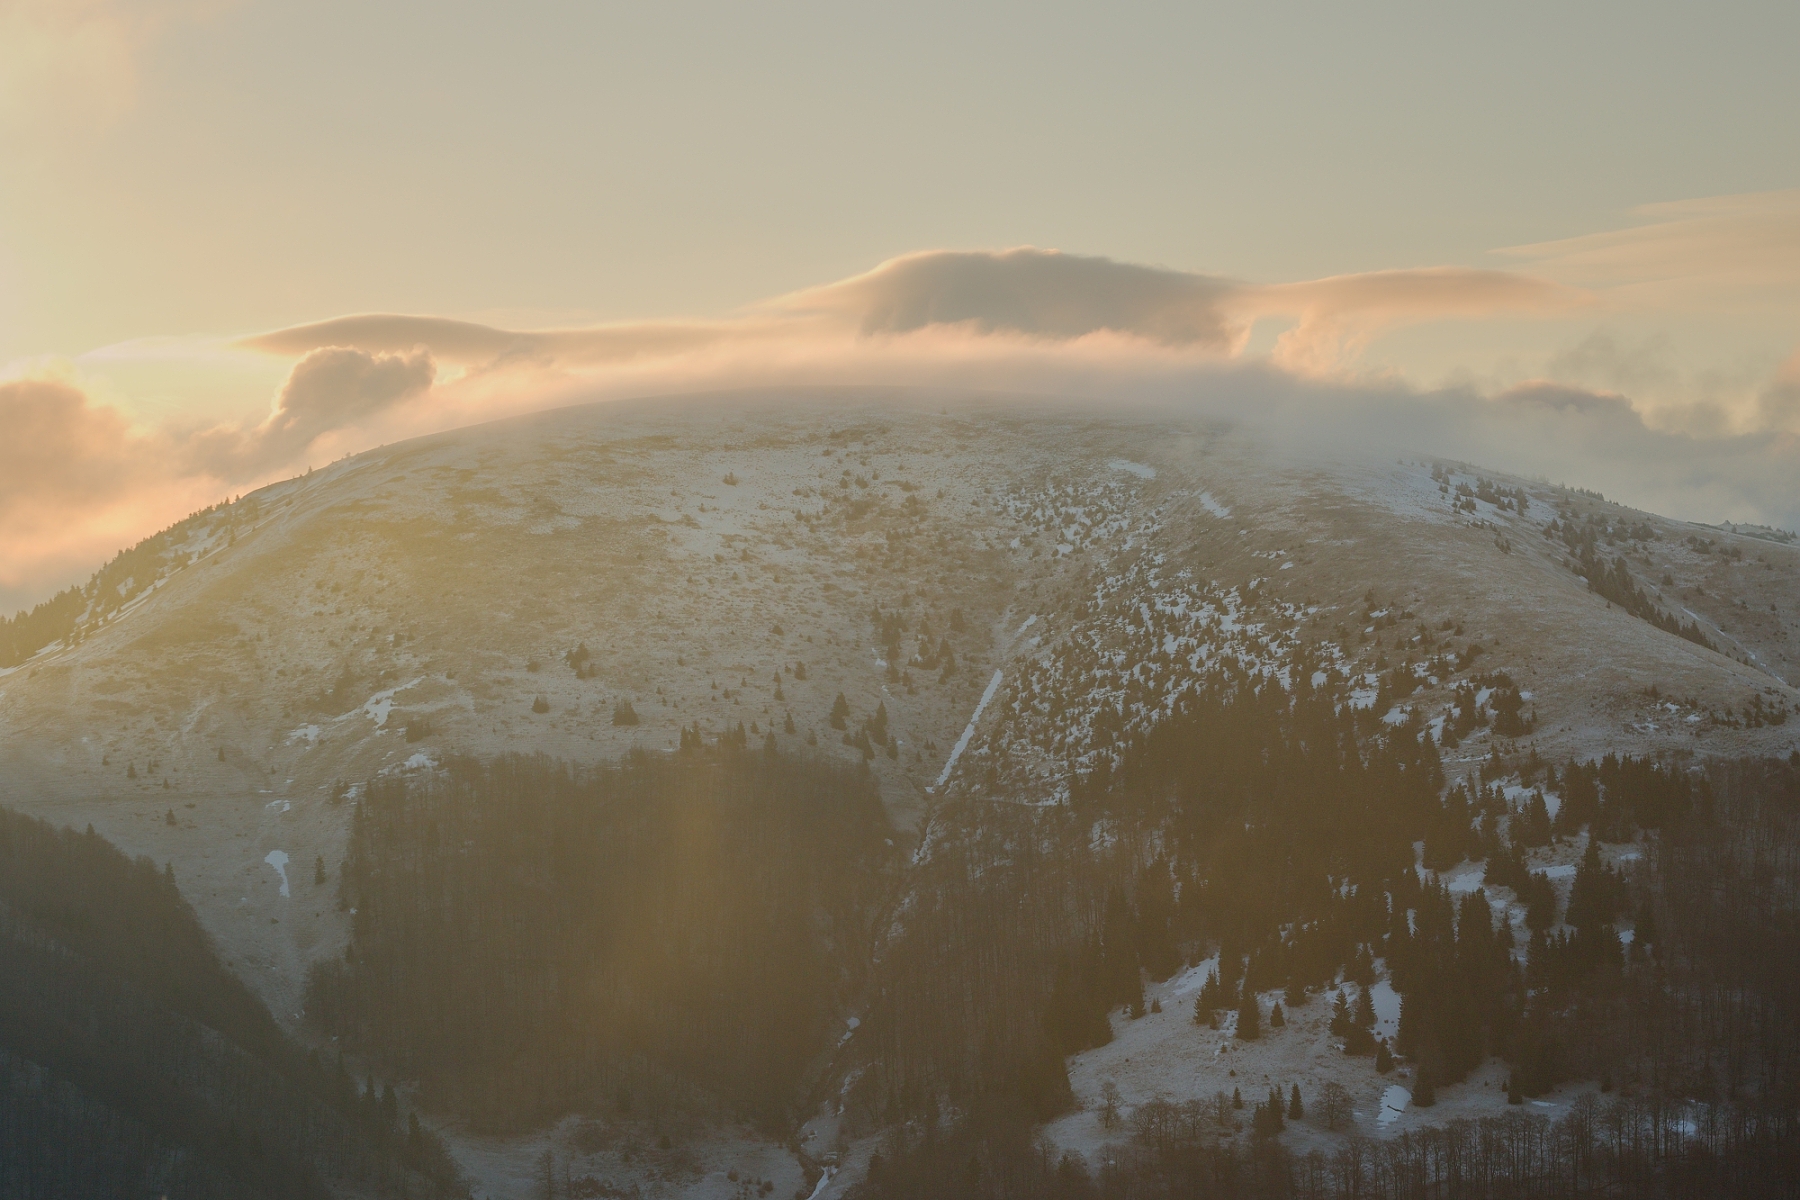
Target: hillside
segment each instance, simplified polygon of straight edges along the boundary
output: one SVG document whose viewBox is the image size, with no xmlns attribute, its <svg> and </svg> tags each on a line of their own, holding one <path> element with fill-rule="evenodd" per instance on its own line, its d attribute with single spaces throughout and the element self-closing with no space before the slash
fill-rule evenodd
<svg viewBox="0 0 1800 1200">
<path fill-rule="evenodd" d="M 1395 730 L 1430 731 L 1452 782 L 1497 759 L 1786 755 L 1800 737 L 1800 547 L 1636 512 L 1581 491 L 1452 462 L 1298 460 L 1253 432 L 1186 420 L 1174 410 L 1103 413 L 1046 400 L 865 391 L 711 396 L 569 409 L 380 448 L 205 512 L 125 557 L 69 606 L 68 631 L 0 675 L 0 802 L 96 830 L 128 851 L 168 863 L 225 958 L 285 1023 L 299 1025 L 308 965 L 341 953 L 351 932 L 337 889 L 355 799 L 370 778 L 422 776 L 450 756 L 529 751 L 586 763 L 744 730 L 750 743 L 868 764 L 891 820 L 926 860 L 955 831 L 935 816 L 952 799 L 1059 802 L 1103 786 L 1132 744 L 1221 671 L 1336 688 Z M 1084 1058 L 1071 1071 L 1077 1098 L 1090 1103 L 1100 1069 Z M 1076 1147 L 1096 1136 L 1077 1114 L 1056 1135 Z M 1161 994 L 1185 1004 L 1199 977 L 1182 975 Z"/>
</svg>

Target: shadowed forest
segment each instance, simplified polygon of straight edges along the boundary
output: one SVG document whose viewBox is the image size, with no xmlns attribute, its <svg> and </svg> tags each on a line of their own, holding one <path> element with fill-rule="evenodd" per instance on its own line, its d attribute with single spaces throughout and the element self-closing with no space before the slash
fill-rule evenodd
<svg viewBox="0 0 1800 1200">
<path fill-rule="evenodd" d="M 438 1140 L 414 1120 L 400 1121 L 396 1095 L 388 1088 L 357 1084 L 339 1059 L 304 1051 L 283 1034 L 262 1004 L 222 965 L 168 872 L 143 859 L 132 861 L 90 830 L 78 834 L 0 809 L 0 1198 L 82 1196 L 235 1198 L 276 1197 L 310 1200 L 350 1189 L 422 1198 L 465 1194 Z"/>
<path fill-rule="evenodd" d="M 504 1127 L 588 1105 L 623 1113 L 703 1108 L 779 1127 L 839 1077 L 849 1127 L 886 1136 L 861 1196 L 1369 1196 L 1755 1193 L 1793 1183 L 1800 1047 L 1799 761 L 1759 761 L 1707 768 L 1626 758 L 1558 765 L 1496 753 L 1477 777 L 1447 786 L 1432 736 L 1415 724 L 1388 724 L 1350 703 L 1343 681 L 1301 665 L 1292 691 L 1249 674 L 1225 674 L 1122 747 L 1118 768 L 1083 779 L 1069 804 L 1037 808 L 974 793 L 940 805 L 913 859 L 902 863 L 867 774 L 724 739 L 593 769 L 533 758 L 457 761 L 432 779 L 373 781 L 358 801 L 341 890 L 356 932 L 344 957 L 314 970 L 308 1017 L 401 1077 L 419 1077 L 426 1100 Z M 1130 1146 L 1097 1169 L 1049 1154 L 1031 1129 L 1072 1105 L 1065 1056 L 1110 1040 L 1112 1013 L 1141 1014 L 1145 984 L 1217 954 L 1193 1018 L 1252 1038 L 1280 1005 L 1337 1004 L 1332 1031 L 1375 1072 L 1408 1063 L 1416 1108 L 1490 1058 L 1506 1062 L 1513 1105 L 1575 1080 L 1601 1080 L 1602 1091 L 1555 1124 L 1525 1108 L 1377 1142 L 1350 1136 L 1334 1154 L 1288 1152 L 1279 1140 L 1285 1096 L 1240 1114 L 1199 1100 L 1139 1105 Z M 1572 838 L 1587 846 L 1565 902 L 1529 861 L 1532 849 Z M 1453 896 L 1435 873 L 1466 860 L 1487 862 L 1487 885 L 1517 894 L 1523 929 L 1482 890 Z M 1380 969 L 1403 999 L 1397 1036 L 1375 1039 L 1360 995 Z M 1629 867 L 1608 865 L 1601 842 L 1641 847 Z"/>
</svg>

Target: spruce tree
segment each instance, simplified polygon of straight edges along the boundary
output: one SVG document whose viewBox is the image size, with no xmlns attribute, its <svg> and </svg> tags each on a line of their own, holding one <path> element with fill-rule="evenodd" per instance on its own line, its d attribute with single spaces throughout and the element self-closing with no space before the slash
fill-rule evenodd
<svg viewBox="0 0 1800 1200">
<path fill-rule="evenodd" d="M 1367 1030 L 1373 1029 L 1376 1022 L 1376 1018 L 1369 989 L 1365 987 L 1360 990 L 1354 1014 L 1354 1023 L 1357 1027 Z"/>
<path fill-rule="evenodd" d="M 1297 1121 L 1304 1118 L 1305 1112 L 1298 1083 L 1294 1083 L 1291 1088 L 1291 1096 L 1287 1114 L 1288 1119 Z"/>
<path fill-rule="evenodd" d="M 1286 1023 L 1281 1003 L 1277 1000 L 1272 1006 L 1269 1022 L 1270 1028 L 1284 1028 Z"/>
<path fill-rule="evenodd" d="M 1352 1027 L 1349 1005 L 1345 992 L 1340 988 L 1335 995 L 1332 1014 L 1328 1028 L 1334 1036 L 1342 1037 L 1347 1035 Z"/>
<path fill-rule="evenodd" d="M 1255 993 L 1246 986 L 1238 1011 L 1236 1034 L 1242 1040 L 1257 1040 L 1260 1036 L 1260 1012 Z"/>
</svg>

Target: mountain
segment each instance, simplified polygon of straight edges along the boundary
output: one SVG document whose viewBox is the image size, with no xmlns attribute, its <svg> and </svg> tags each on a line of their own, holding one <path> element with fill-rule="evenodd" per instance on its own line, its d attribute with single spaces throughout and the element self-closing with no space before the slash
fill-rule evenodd
<svg viewBox="0 0 1800 1200">
<path fill-rule="evenodd" d="M 359 945 L 342 876 L 356 815 L 373 788 L 439 779 L 455 762 L 523 752 L 585 765 L 743 736 L 748 748 L 867 770 L 897 844 L 920 870 L 971 831 L 968 804 L 1066 810 L 1141 770 L 1143 749 L 1222 678 L 1336 695 L 1362 736 L 1429 740 L 1449 786 L 1513 779 L 1519 804 L 1535 767 L 1619 756 L 1687 765 L 1786 756 L 1800 728 L 1800 549 L 1754 528 L 1699 526 L 1629 509 L 1592 493 L 1461 462 L 1301 456 L 1256 426 L 1189 417 L 1175 407 L 1108 410 L 1037 397 L 828 389 L 669 398 L 566 409 L 380 448 L 205 511 L 123 554 L 88 586 L 7 630 L 16 664 L 0 672 L 0 801 L 168 864 L 225 961 L 287 1026 L 305 1031 L 308 970 Z M 1078 1102 L 1100 1082 L 1078 1055 L 1069 1071 Z M 1204 971 L 1167 985 L 1187 1004 Z"/>
</svg>

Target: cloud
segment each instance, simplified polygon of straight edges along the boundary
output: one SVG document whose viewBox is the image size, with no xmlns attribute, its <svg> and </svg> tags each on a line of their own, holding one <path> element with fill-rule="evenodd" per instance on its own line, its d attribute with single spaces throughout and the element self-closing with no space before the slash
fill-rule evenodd
<svg viewBox="0 0 1800 1200">
<path fill-rule="evenodd" d="M 1213 358 L 1240 353 L 1253 322 L 1266 317 L 1292 317 L 1298 324 L 1278 340 L 1275 359 L 1300 373 L 1342 371 L 1368 341 L 1386 329 L 1425 321 L 1564 312 L 1586 301 L 1575 288 L 1515 273 L 1450 267 L 1374 272 L 1272 286 L 1028 247 L 999 251 L 930 251 L 894 258 L 859 276 L 776 298 L 734 319 L 712 322 L 650 322 L 568 330 L 512 331 L 442 318 L 389 315 L 354 316 L 257 335 L 239 345 L 289 356 L 332 344 L 383 354 L 418 344 L 446 360 L 485 366 L 525 360 L 569 366 L 614 364 L 805 339 L 893 337 L 935 330 L 1039 342 L 1067 342 L 1109 333 Z"/>
<path fill-rule="evenodd" d="M 1796 351 L 1787 361 L 1759 398 L 1759 403 L 1763 424 L 1768 428 L 1792 435 L 1800 435 L 1800 351 Z"/>
<path fill-rule="evenodd" d="M 1545 316 L 1584 310 L 1589 293 L 1530 274 L 1451 268 L 1387 271 L 1268 286 L 1028 248 L 992 252 L 933 252 L 894 259 L 861 276 L 784 296 L 726 318 L 519 332 L 443 317 L 363 314 L 256 335 L 235 345 L 293 363 L 267 411 L 202 428 L 168 421 L 139 431 L 75 378 L 19 380 L 0 397 L 0 525 L 0 594 L 64 583 L 77 550 L 90 568 L 108 552 L 211 500 L 380 443 L 565 404 L 718 390 L 871 384 L 1056 395 L 1099 412 L 1150 406 L 1235 425 L 1260 439 L 1317 455 L 1436 454 L 1581 484 L 1671 516 L 1800 524 L 1800 354 L 1759 391 L 1763 423 L 1754 435 L 1699 421 L 1653 428 L 1632 390 L 1605 381 L 1647 383 L 1663 376 L 1660 345 L 1592 339 L 1571 352 L 1565 368 L 1589 380 L 1537 380 L 1487 397 L 1468 387 L 1420 390 L 1395 377 L 1355 372 L 1357 349 L 1382 330 L 1433 321 Z M 1244 340 L 1256 322 L 1273 317 L 1293 321 L 1267 357 L 1248 357 Z"/>
<path fill-rule="evenodd" d="M 197 507 L 195 482 L 172 478 L 167 470 L 168 440 L 138 433 L 113 409 L 93 404 L 76 381 L 52 376 L 0 381 L 0 606 L 25 605 L 82 576 L 120 547 L 138 540 L 168 518 Z"/>
<path fill-rule="evenodd" d="M 782 298 L 773 307 L 795 313 L 821 313 L 846 318 L 865 336 L 911 332 L 936 326 L 963 326 L 980 333 L 1012 333 L 1034 338 L 1072 339 L 1103 331 L 1131 334 L 1159 344 L 1228 353 L 1240 346 L 1245 330 L 1231 315 L 1227 301 L 1243 289 L 1225 278 L 1115 262 L 1111 260 L 1026 247 L 997 252 L 928 251 L 888 260 L 866 274 Z"/>
<path fill-rule="evenodd" d="M 261 422 L 188 430 L 166 426 L 140 432 L 115 408 L 96 402 L 89 387 L 69 372 L 50 372 L 0 383 L 0 608 L 25 604 L 84 576 L 112 553 L 230 491 L 260 484 L 294 469 L 311 450 L 328 459 L 363 446 L 357 431 L 378 426 L 430 390 L 436 368 L 426 351 L 381 356 L 354 349 L 327 348 L 307 353 L 293 368 L 278 393 L 273 411 Z"/>
<path fill-rule="evenodd" d="M 1376 335 L 1393 328 L 1430 321 L 1524 315 L 1537 316 L 1559 315 L 1588 302 L 1583 292 L 1548 280 L 1516 273 L 1456 267 L 1442 267 L 1360 273 L 1254 289 L 1244 298 L 1244 309 L 1257 315 L 1296 316 L 1300 323 L 1277 339 L 1274 360 L 1289 369 L 1311 374 L 1345 370 Z"/>
<path fill-rule="evenodd" d="M 223 479 L 241 479 L 294 461 L 323 437 L 376 421 L 395 406 L 430 389 L 437 371 L 429 352 L 421 348 L 405 354 L 380 354 L 357 348 L 333 346 L 309 351 L 295 364 L 277 396 L 274 410 L 264 422 L 250 427 L 219 426 L 194 435 L 187 456 L 194 472 L 204 471 Z"/>
<path fill-rule="evenodd" d="M 8 526 L 94 500 L 109 501 L 127 493 L 142 477 L 143 445 L 116 411 L 91 406 L 82 390 L 70 381 L 47 378 L 0 382 L 0 502 L 0 525 Z"/>
<path fill-rule="evenodd" d="M 393 353 L 422 348 L 441 361 L 490 368 L 511 363 L 602 365 L 690 353 L 726 342 L 753 341 L 796 332 L 800 324 L 747 318 L 725 322 L 670 321 L 621 323 L 580 329 L 516 331 L 445 318 L 391 314 L 362 314 L 282 329 L 241 339 L 237 347 L 283 356 L 299 355 L 323 347 L 347 347 L 374 353 Z"/>
<path fill-rule="evenodd" d="M 1630 228 L 1507 248 L 1498 253 L 1525 261 L 1534 273 L 1611 293 L 1616 302 L 1667 305 L 1717 303 L 1726 298 L 1763 304 L 1772 296 L 1792 297 L 1800 288 L 1800 189 L 1713 197 L 1645 205 L 1630 211 L 1642 223 Z"/>
</svg>

